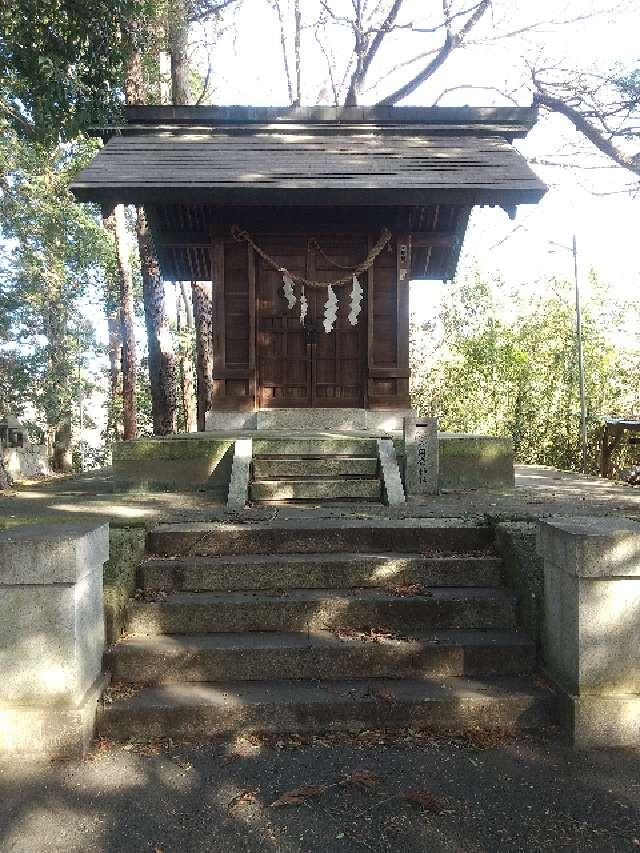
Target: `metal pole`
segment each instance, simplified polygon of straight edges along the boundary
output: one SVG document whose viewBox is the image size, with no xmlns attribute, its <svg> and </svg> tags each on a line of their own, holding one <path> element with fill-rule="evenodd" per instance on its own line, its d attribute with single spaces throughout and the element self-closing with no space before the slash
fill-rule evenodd
<svg viewBox="0 0 640 853">
<path fill-rule="evenodd" d="M 85 452 L 83 436 L 84 434 L 84 400 L 82 386 L 82 365 L 80 349 L 80 338 L 78 334 L 78 378 L 79 400 L 79 426 L 80 438 L 79 442 L 80 452 L 80 463 L 81 471 L 85 472 Z"/>
<path fill-rule="evenodd" d="M 584 360 L 582 331 L 578 269 L 577 258 L 577 245 L 576 236 L 573 234 L 572 248 L 574 263 L 575 296 L 576 308 L 576 331 L 579 379 L 580 413 L 581 452 L 582 466 L 582 472 L 587 473 L 588 448 L 587 437 L 585 385 Z"/>
</svg>

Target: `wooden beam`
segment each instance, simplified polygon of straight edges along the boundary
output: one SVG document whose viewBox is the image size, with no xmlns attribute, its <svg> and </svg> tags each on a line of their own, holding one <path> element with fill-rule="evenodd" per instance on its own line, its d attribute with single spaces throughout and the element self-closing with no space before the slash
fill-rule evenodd
<svg viewBox="0 0 640 853">
<path fill-rule="evenodd" d="M 412 248 L 448 247 L 452 245 L 458 238 L 454 233 L 438 233 L 414 232 L 410 235 Z"/>
</svg>

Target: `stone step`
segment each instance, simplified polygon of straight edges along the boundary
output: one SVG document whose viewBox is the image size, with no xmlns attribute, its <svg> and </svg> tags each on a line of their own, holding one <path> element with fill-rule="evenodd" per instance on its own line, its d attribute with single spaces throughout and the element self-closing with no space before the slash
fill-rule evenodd
<svg viewBox="0 0 640 853">
<path fill-rule="evenodd" d="M 252 450 L 254 458 L 262 456 L 327 456 L 339 455 L 346 456 L 362 456 L 377 457 L 377 444 L 376 439 L 349 437 L 329 436 L 317 436 L 277 438 L 254 438 Z"/>
<path fill-rule="evenodd" d="M 202 593 L 160 593 L 158 598 L 130 600 L 127 610 L 127 633 L 131 635 L 187 634 L 203 634 L 215 632 L 276 631 L 284 632 L 384 626 L 399 632 L 448 629 L 513 629 L 515 625 L 514 598 L 507 590 L 488 588 L 434 588 L 424 595 L 403 595 L 375 589 L 295 590 L 279 594 L 264 592 Z"/>
<path fill-rule="evenodd" d="M 321 631 L 310 634 L 265 632 L 208 634 L 204 636 L 163 636 L 126 638 L 113 647 L 107 660 L 114 681 L 161 684 L 195 681 L 208 682 L 229 679 L 236 681 L 275 679 L 350 679 L 362 677 L 406 678 L 502 675 L 522 675 L 531 673 L 535 665 L 535 645 L 523 635 L 506 631 L 449 631 L 416 634 L 404 638 L 382 635 L 342 634 Z"/>
<path fill-rule="evenodd" d="M 527 730 L 545 726 L 553 721 L 554 699 L 552 692 L 517 678 L 448 678 L 436 680 L 407 680 L 371 679 L 315 682 L 283 681 L 184 683 L 125 691 L 121 699 L 116 690 L 100 708 L 97 723 L 98 735 L 117 740 L 161 738 L 200 737 L 252 731 L 279 733 L 349 731 L 368 729 L 432 729 L 458 731 L 476 727 Z"/>
<path fill-rule="evenodd" d="M 323 500 L 327 501 L 344 500 L 381 500 L 381 483 L 379 479 L 300 479 L 264 480 L 251 482 L 249 487 L 250 499 L 257 502 L 267 502 L 296 500 Z"/>
<path fill-rule="evenodd" d="M 140 568 L 139 583 L 143 589 L 171 591 L 223 591 L 307 588 L 321 588 L 378 587 L 392 584 L 396 585 L 421 584 L 425 586 L 500 586 L 501 559 L 495 557 L 466 555 L 461 557 L 429 556 L 393 553 L 377 554 L 327 553 L 323 554 L 292 554 L 231 556 L 210 558 L 198 557 L 188 559 L 151 557 L 144 560 Z"/>
<path fill-rule="evenodd" d="M 147 553 L 168 556 L 214 556 L 221 555 L 346 552 L 365 553 L 395 552 L 416 554 L 437 551 L 460 554 L 484 548 L 493 542 L 493 531 L 488 525 L 464 519 L 358 519 L 297 518 L 247 524 L 194 522 L 159 524 L 147 533 Z"/>
<path fill-rule="evenodd" d="M 292 457 L 286 458 L 256 458 L 253 463 L 253 480 L 274 480 L 287 479 L 355 477 L 376 478 L 378 471 L 377 458 L 355 457 L 351 456 L 339 457 L 328 456 L 323 458 L 298 458 Z"/>
</svg>

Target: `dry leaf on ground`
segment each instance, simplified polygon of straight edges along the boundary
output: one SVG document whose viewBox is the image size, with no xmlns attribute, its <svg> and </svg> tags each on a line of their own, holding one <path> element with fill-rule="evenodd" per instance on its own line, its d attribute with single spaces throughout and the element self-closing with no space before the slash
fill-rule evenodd
<svg viewBox="0 0 640 853">
<path fill-rule="evenodd" d="M 417 789 L 408 789 L 402 798 L 418 805 L 424 810 L 434 814 L 442 815 L 451 813 L 451 811 L 446 809 L 444 803 L 432 795 L 429 791 Z"/>
<path fill-rule="evenodd" d="M 392 586 L 388 586 L 384 589 L 390 594 L 398 596 L 405 596 L 409 597 L 414 596 L 431 596 L 432 592 L 423 584 L 416 583 L 411 584 Z"/>
<path fill-rule="evenodd" d="M 246 789 L 231 800 L 228 806 L 227 810 L 228 816 L 234 816 L 245 806 L 256 802 L 256 789 Z"/>
<path fill-rule="evenodd" d="M 392 703 L 396 701 L 396 696 L 390 689 L 382 687 L 377 687 L 370 690 L 370 695 L 379 700 L 386 703 Z"/>
<path fill-rule="evenodd" d="M 319 784 L 315 785 L 307 785 L 296 788 L 284 793 L 270 804 L 276 808 L 302 804 L 308 799 L 319 796 L 327 791 L 329 786 L 325 784 Z"/>
<path fill-rule="evenodd" d="M 378 774 L 373 771 L 366 769 L 352 771 L 346 778 L 345 783 L 355 784 L 369 789 L 377 787 L 381 784 L 381 780 Z"/>
</svg>

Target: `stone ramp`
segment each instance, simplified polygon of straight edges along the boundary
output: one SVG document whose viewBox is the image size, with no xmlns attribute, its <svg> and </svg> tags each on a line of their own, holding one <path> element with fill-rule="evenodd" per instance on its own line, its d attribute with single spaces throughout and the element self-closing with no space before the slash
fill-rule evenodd
<svg viewBox="0 0 640 853">
<path fill-rule="evenodd" d="M 127 609 L 127 635 L 109 651 L 114 687 L 100 714 L 99 733 L 110 737 L 193 736 L 251 730 L 293 732 L 416 727 L 462 729 L 470 726 L 526 728 L 547 724 L 553 714 L 553 696 L 530 680 L 536 663 L 534 643 L 517 631 L 515 599 L 500 583 L 500 561 L 492 550 L 492 530 L 486 525 L 465 519 L 417 520 L 302 517 L 264 522 L 161 524 L 147 534 L 147 555 L 140 571 L 140 589 Z"/>
</svg>

